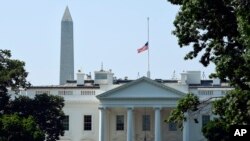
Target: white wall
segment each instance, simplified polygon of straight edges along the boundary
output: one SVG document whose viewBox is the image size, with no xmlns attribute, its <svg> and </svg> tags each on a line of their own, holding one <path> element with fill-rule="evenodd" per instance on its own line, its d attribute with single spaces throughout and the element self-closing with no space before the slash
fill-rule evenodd
<svg viewBox="0 0 250 141">
<path fill-rule="evenodd" d="M 64 109 L 65 115 L 69 115 L 69 131 L 67 131 L 66 130 L 64 138 L 63 136 L 62 139 L 66 138 L 71 140 L 72 141 L 79 141 L 83 140 L 90 141 L 96 141 L 98 140 L 98 136 L 99 118 L 98 107 L 98 103 L 88 104 L 90 103 L 67 103 L 66 101 Z M 84 115 L 91 115 L 92 117 L 92 130 L 90 131 L 84 131 L 84 127 L 83 125 L 84 119 Z"/>
</svg>

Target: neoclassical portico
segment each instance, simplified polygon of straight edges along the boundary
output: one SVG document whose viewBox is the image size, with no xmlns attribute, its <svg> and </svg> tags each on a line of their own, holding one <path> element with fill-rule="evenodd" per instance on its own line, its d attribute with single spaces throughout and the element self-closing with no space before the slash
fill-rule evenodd
<svg viewBox="0 0 250 141">
<path fill-rule="evenodd" d="M 145 77 L 143 77 L 134 81 L 111 90 L 97 96 L 100 101 L 99 112 L 99 141 L 141 141 L 148 140 L 161 141 L 172 134 L 167 135 L 163 134 L 162 128 L 166 128 L 164 120 L 168 115 L 171 109 L 172 108 L 176 107 L 177 100 L 186 94 L 181 92 Z M 123 117 L 124 114 L 124 131 L 119 131 L 115 130 L 115 123 L 117 119 L 117 115 Z M 143 123 L 145 119 L 148 123 L 147 124 Z"/>
</svg>

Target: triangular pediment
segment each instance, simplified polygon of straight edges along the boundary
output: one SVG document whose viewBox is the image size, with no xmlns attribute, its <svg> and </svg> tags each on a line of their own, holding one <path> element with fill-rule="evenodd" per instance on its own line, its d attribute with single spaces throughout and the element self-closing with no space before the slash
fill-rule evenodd
<svg viewBox="0 0 250 141">
<path fill-rule="evenodd" d="M 168 99 L 175 98 L 173 99 L 179 98 L 185 95 L 184 93 L 173 88 L 167 86 L 155 81 L 145 77 L 143 77 L 141 78 L 113 89 L 109 91 L 103 93 L 97 96 L 97 98 L 101 100 L 102 99 Z"/>
</svg>

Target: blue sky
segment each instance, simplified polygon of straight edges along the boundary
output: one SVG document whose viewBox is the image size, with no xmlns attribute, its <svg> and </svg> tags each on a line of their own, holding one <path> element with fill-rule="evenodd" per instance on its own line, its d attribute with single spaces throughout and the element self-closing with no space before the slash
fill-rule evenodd
<svg viewBox="0 0 250 141">
<path fill-rule="evenodd" d="M 145 76 L 147 71 L 147 52 L 137 54 L 137 49 L 144 45 L 147 41 L 147 17 L 150 17 L 150 60 L 151 78 L 171 79 L 174 70 L 179 78 L 179 73 L 189 70 L 197 70 L 204 71 L 207 77 L 210 73 L 214 71 L 214 64 L 206 68 L 200 64 L 198 59 L 187 61 L 183 59 L 186 53 L 191 50 L 191 47 L 180 48 L 177 42 L 177 38 L 171 33 L 174 29 L 173 22 L 179 7 L 172 5 L 165 0 L 68 0 L 24 0 L 20 1 L 16 0 L 0 1 L 0 15 L 1 19 L 0 26 L 0 49 L 8 49 L 12 51 L 13 58 L 25 61 L 26 65 L 26 69 L 29 73 L 28 80 L 34 85 L 54 85 L 59 83 L 59 75 L 60 36 L 61 20 L 67 4 L 72 16 L 74 24 L 74 41 L 75 63 L 75 72 L 80 68 L 86 73 L 91 72 L 93 77 L 93 72 L 100 69 L 102 61 L 106 70 L 112 69 L 118 79 L 126 76 L 130 79 L 136 79 L 139 71 L 140 76 Z"/>
</svg>

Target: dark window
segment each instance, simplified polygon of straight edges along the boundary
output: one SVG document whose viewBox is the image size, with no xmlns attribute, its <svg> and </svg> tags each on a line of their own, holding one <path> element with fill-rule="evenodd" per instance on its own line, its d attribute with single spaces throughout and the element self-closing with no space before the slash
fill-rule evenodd
<svg viewBox="0 0 250 141">
<path fill-rule="evenodd" d="M 92 116 L 90 115 L 84 115 L 84 130 L 92 130 Z"/>
<path fill-rule="evenodd" d="M 64 130 L 69 130 L 69 116 L 67 115 L 65 116 L 64 117 L 62 121 L 63 126 Z"/>
<path fill-rule="evenodd" d="M 177 124 L 173 122 L 170 122 L 169 125 L 169 131 L 177 131 Z"/>
<path fill-rule="evenodd" d="M 95 75 L 95 79 L 107 79 L 107 74 L 105 72 L 104 74 L 100 73 L 98 74 L 97 72 Z"/>
<path fill-rule="evenodd" d="M 116 118 L 116 130 L 120 130 L 118 131 L 123 130 L 124 130 L 124 115 L 117 115 Z"/>
<path fill-rule="evenodd" d="M 202 126 L 205 126 L 210 120 L 210 116 L 208 115 L 202 115 Z"/>
<path fill-rule="evenodd" d="M 145 131 L 149 131 L 150 129 L 150 115 L 143 115 L 142 118 L 143 118 L 142 121 L 142 130 Z"/>
</svg>

